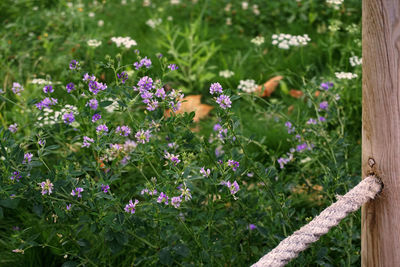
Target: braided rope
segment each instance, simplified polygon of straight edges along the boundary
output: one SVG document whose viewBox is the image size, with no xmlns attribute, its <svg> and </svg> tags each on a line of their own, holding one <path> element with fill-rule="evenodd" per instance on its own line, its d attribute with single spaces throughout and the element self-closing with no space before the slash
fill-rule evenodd
<svg viewBox="0 0 400 267">
<path fill-rule="evenodd" d="M 338 197 L 338 201 L 337 201 L 323 211 L 309 223 L 301 228 L 285 239 L 281 241 L 279 245 L 264 256 L 256 263 L 251 266 L 254 267 L 261 267 L 270 266 L 277 267 L 284 266 L 291 260 L 297 257 L 299 253 L 307 248 L 313 243 L 317 241 L 321 236 L 325 234 L 334 226 L 338 225 L 340 221 L 348 215 L 348 214 L 357 210 L 365 203 L 369 200 L 374 198 L 380 191 L 382 187 L 380 180 L 374 176 L 369 176 L 364 179 L 356 186 L 343 196 Z"/>
</svg>

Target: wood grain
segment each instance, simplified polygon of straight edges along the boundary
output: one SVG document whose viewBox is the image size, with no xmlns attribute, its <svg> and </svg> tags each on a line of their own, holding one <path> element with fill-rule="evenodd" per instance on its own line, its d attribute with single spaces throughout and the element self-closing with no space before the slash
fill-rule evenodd
<svg viewBox="0 0 400 267">
<path fill-rule="evenodd" d="M 363 94 L 362 135 L 362 172 L 364 177 L 373 172 L 383 180 L 384 188 L 380 195 L 374 200 L 363 206 L 362 211 L 362 267 L 376 267 L 383 266 L 387 267 L 400 266 L 400 83 L 399 75 L 400 53 L 400 0 L 363 0 L 362 36 L 363 52 Z"/>
</svg>

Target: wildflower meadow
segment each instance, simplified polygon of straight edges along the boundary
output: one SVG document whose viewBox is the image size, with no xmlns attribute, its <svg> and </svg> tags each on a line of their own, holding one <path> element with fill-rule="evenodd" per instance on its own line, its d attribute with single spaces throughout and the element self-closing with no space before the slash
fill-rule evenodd
<svg viewBox="0 0 400 267">
<path fill-rule="evenodd" d="M 220 0 L 1 0 L 0 8 L 0 266 L 250 266 L 285 238 L 310 220 L 361 180 L 361 0 Z M 359 211 L 347 217 L 335 228 L 292 261 L 287 266 L 360 266 L 361 223 Z"/>
</svg>

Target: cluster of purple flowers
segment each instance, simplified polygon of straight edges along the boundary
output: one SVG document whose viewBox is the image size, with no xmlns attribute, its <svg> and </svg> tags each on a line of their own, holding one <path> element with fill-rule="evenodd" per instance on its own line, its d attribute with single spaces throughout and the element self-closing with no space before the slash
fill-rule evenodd
<svg viewBox="0 0 400 267">
<path fill-rule="evenodd" d="M 305 143 L 300 144 L 296 146 L 296 151 L 298 152 L 302 152 L 306 150 L 312 150 L 313 145 L 309 146 L 308 144 L 304 142 Z"/>
<path fill-rule="evenodd" d="M 155 189 L 152 191 L 146 188 L 142 190 L 141 191 L 141 195 L 147 194 L 152 196 L 156 194 L 157 194 L 157 190 Z"/>
<path fill-rule="evenodd" d="M 150 130 L 143 131 L 145 130 L 142 130 L 142 129 L 138 131 L 135 135 L 135 137 L 138 143 L 140 143 L 144 144 L 148 142 L 149 142 L 150 136 L 151 138 L 151 134 Z"/>
<path fill-rule="evenodd" d="M 18 128 L 18 127 L 17 123 L 13 123 L 15 124 L 11 124 L 8 129 L 10 132 L 15 133 L 17 132 Z"/>
<path fill-rule="evenodd" d="M 333 87 L 335 85 L 331 82 L 324 82 L 323 83 L 322 82 L 320 86 L 323 90 L 327 90 L 326 91 Z"/>
<path fill-rule="evenodd" d="M 23 158 L 22 164 L 26 164 L 31 162 L 33 155 L 32 153 L 25 153 L 24 156 L 24 160 Z"/>
<path fill-rule="evenodd" d="M 54 91 L 53 87 L 51 86 L 53 85 L 46 85 L 45 87 L 44 85 L 43 92 L 46 93 L 53 93 Z"/>
<path fill-rule="evenodd" d="M 58 102 L 58 100 L 54 98 L 51 98 L 47 97 L 45 98 L 41 101 L 40 102 L 35 104 L 36 107 L 40 110 L 42 110 L 44 107 L 49 108 L 51 107 L 49 106 L 56 105 Z"/>
<path fill-rule="evenodd" d="M 285 125 L 287 128 L 288 134 L 294 133 L 295 132 L 295 128 L 292 124 L 291 122 L 287 121 L 285 124 Z"/>
<path fill-rule="evenodd" d="M 71 60 L 70 65 L 69 63 L 69 68 L 72 70 L 79 69 L 79 62 L 76 60 Z"/>
<path fill-rule="evenodd" d="M 232 160 L 228 160 L 228 166 L 232 167 L 232 170 L 234 171 L 238 170 L 236 169 L 239 168 L 239 162 Z"/>
<path fill-rule="evenodd" d="M 97 113 L 92 116 L 92 121 L 93 123 L 101 119 L 101 115 Z"/>
<path fill-rule="evenodd" d="M 120 79 L 123 85 L 125 83 L 128 78 L 128 76 L 127 72 L 124 71 L 119 74 L 117 74 L 118 79 Z"/>
<path fill-rule="evenodd" d="M 15 171 L 11 174 L 13 175 L 9 178 L 13 181 L 15 181 L 19 182 L 19 181 L 22 177 L 18 171 Z"/>
<path fill-rule="evenodd" d="M 66 87 L 67 92 L 70 93 L 74 90 L 75 90 L 75 84 L 71 82 L 67 84 Z"/>
<path fill-rule="evenodd" d="M 12 90 L 14 94 L 19 95 L 20 95 L 20 91 L 21 93 L 24 89 L 21 84 L 17 83 L 18 82 L 13 82 Z"/>
<path fill-rule="evenodd" d="M 163 192 L 161 192 L 157 200 L 158 203 L 162 203 L 162 202 L 166 205 L 168 205 L 169 204 L 168 199 L 169 201 L 169 197 Z"/>
<path fill-rule="evenodd" d="M 211 169 L 207 169 L 206 171 L 205 167 L 203 167 L 200 169 L 200 173 L 205 177 L 208 177 L 209 176 L 211 171 L 209 170 Z"/>
<path fill-rule="evenodd" d="M 285 165 L 291 161 L 292 159 L 293 161 L 293 153 L 287 153 L 288 157 L 286 158 L 282 157 L 277 160 L 277 161 L 279 164 L 281 169 L 283 169 Z"/>
<path fill-rule="evenodd" d="M 216 103 L 223 109 L 230 108 L 232 103 L 229 96 L 221 93 L 223 93 L 223 89 L 221 85 L 218 83 L 212 83 L 210 87 L 210 94 L 214 95 L 215 94 L 220 94 L 216 99 Z"/>
<path fill-rule="evenodd" d="M 108 193 L 110 189 L 110 187 L 111 186 L 107 185 L 102 184 L 101 186 L 101 190 L 105 193 Z"/>
<path fill-rule="evenodd" d="M 100 124 L 102 125 L 98 125 L 96 129 L 96 132 L 99 134 L 106 135 L 108 131 L 108 127 L 104 124 Z"/>
<path fill-rule="evenodd" d="M 171 71 L 179 69 L 177 68 L 179 67 L 175 64 L 172 64 L 168 65 L 168 67 Z"/>
<path fill-rule="evenodd" d="M 238 184 L 236 180 L 232 183 L 229 181 L 226 182 L 224 181 L 221 182 L 221 185 L 224 185 L 228 187 L 230 191 L 231 194 L 234 195 L 240 190 L 239 184 Z"/>
<path fill-rule="evenodd" d="M 99 91 L 103 91 L 107 89 L 107 85 L 104 83 L 103 85 L 103 83 L 91 80 L 90 80 L 88 84 L 89 90 L 91 92 L 95 95 L 97 95 Z"/>
<path fill-rule="evenodd" d="M 91 143 L 95 142 L 94 141 L 93 139 L 88 137 L 89 136 L 84 136 L 83 138 L 83 142 L 82 147 L 90 147 Z"/>
<path fill-rule="evenodd" d="M 76 187 L 78 188 L 73 189 L 71 193 L 72 196 L 78 196 L 76 197 L 80 198 L 82 197 L 81 193 L 85 190 L 84 189 L 80 187 Z"/>
<path fill-rule="evenodd" d="M 222 142 L 227 136 L 227 134 L 228 130 L 223 128 L 219 123 L 218 123 L 214 125 L 213 128 L 214 131 L 218 132 L 217 136 Z"/>
<path fill-rule="evenodd" d="M 131 134 L 131 129 L 127 126 L 118 126 L 116 129 L 116 133 L 122 136 L 129 136 L 130 132 Z"/>
<path fill-rule="evenodd" d="M 140 62 L 136 62 L 133 64 L 137 70 L 141 68 L 143 66 L 147 67 L 145 68 L 150 68 L 151 64 L 152 64 L 151 60 L 146 57 L 142 59 L 141 58 Z"/>
<path fill-rule="evenodd" d="M 49 195 L 51 194 L 53 189 L 53 185 L 50 181 L 49 179 L 45 179 L 47 180 L 44 182 L 38 183 L 41 188 L 41 194 L 44 195 L 47 193 Z"/>
<path fill-rule="evenodd" d="M 98 107 L 98 101 L 95 99 L 90 99 L 87 103 L 86 105 L 90 107 L 91 109 L 96 110 Z"/>
<path fill-rule="evenodd" d="M 130 202 L 125 206 L 125 209 L 124 207 L 125 212 L 133 214 L 135 213 L 135 210 L 136 206 L 139 202 L 136 198 L 134 204 L 132 200 L 128 201 Z"/>
<path fill-rule="evenodd" d="M 63 116 L 64 123 L 69 125 L 70 124 L 75 121 L 74 113 L 72 111 L 68 113 L 65 113 Z"/>
<path fill-rule="evenodd" d="M 328 102 L 326 101 L 324 101 L 320 103 L 319 106 L 320 110 L 327 110 L 328 108 Z"/>
<path fill-rule="evenodd" d="M 179 196 L 175 196 L 177 197 L 172 197 L 171 201 L 171 205 L 175 207 L 175 208 L 179 208 L 182 201 L 182 198 Z"/>
<path fill-rule="evenodd" d="M 175 166 L 182 161 L 179 159 L 179 155 L 170 154 L 169 152 L 165 151 L 164 154 L 165 152 L 164 158 L 165 158 L 171 161 L 174 165 Z"/>
</svg>

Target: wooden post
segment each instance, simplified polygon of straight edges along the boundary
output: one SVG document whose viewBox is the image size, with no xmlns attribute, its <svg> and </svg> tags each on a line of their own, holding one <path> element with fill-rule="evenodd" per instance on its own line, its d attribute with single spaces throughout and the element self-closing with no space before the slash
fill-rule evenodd
<svg viewBox="0 0 400 267">
<path fill-rule="evenodd" d="M 362 211 L 362 267 L 389 267 L 400 266 L 400 74 L 400 0 L 363 0 L 362 16 L 363 74 L 362 155 L 362 173 L 363 177 L 372 172 L 382 179 L 384 187 L 380 195 L 374 200 L 363 206 Z"/>
</svg>

